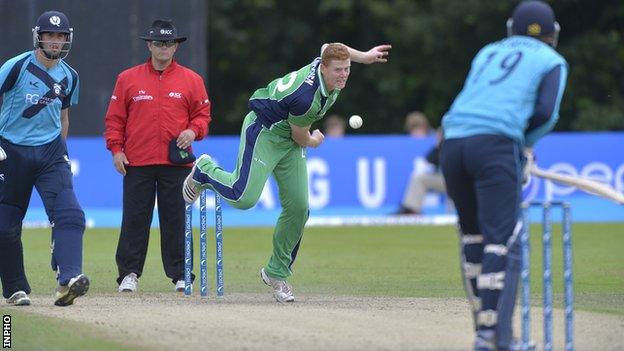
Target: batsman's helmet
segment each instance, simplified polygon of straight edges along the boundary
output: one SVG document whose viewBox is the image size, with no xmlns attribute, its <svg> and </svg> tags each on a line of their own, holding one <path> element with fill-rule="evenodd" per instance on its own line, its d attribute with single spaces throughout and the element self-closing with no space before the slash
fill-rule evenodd
<svg viewBox="0 0 624 351">
<path fill-rule="evenodd" d="M 68 54 L 71 48 L 71 45 L 73 41 L 73 28 L 71 28 L 67 17 L 64 13 L 57 11 L 46 11 L 38 18 L 35 26 L 32 30 L 33 36 L 33 45 L 35 49 L 43 49 L 43 42 L 40 35 L 43 33 L 62 33 L 66 34 L 66 40 L 62 44 L 62 48 L 58 54 L 51 54 L 45 50 L 41 50 L 48 59 L 54 59 L 65 58 Z"/>
<path fill-rule="evenodd" d="M 517 35 L 529 36 L 538 38 L 543 36 L 552 35 L 553 39 L 552 46 L 556 48 L 560 27 L 556 21 L 554 12 L 548 4 L 542 1 L 534 0 L 529 1 L 524 1 L 517 5 L 513 12 L 512 17 L 507 20 L 507 28 L 508 36 Z"/>
</svg>

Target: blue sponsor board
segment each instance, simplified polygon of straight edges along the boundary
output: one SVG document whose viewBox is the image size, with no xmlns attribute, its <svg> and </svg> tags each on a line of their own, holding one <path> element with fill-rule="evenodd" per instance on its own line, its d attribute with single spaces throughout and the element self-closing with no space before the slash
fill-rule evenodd
<svg viewBox="0 0 624 351">
<path fill-rule="evenodd" d="M 414 172 L 426 172 L 432 170 L 423 157 L 435 141 L 434 137 L 416 139 L 405 136 L 348 136 L 340 139 L 328 138 L 320 148 L 307 150 L 311 216 L 381 216 L 390 214 L 398 208 L 410 176 Z M 624 133 L 554 133 L 541 140 L 536 147 L 537 164 L 543 169 L 572 175 L 592 178 L 609 184 L 620 192 L 624 191 L 624 158 L 620 152 L 624 141 Z M 102 138 L 87 138 L 75 137 L 68 140 L 75 188 L 81 204 L 85 210 L 90 226 L 117 227 L 121 224 L 122 178 L 114 169 L 111 156 Z M 572 188 L 534 177 L 525 188 L 525 198 L 529 200 L 555 199 L 569 201 L 573 208 L 573 218 L 577 221 L 624 221 L 624 207 L 598 197 L 592 196 Z M 235 210 L 224 204 L 223 221 L 225 226 L 254 225 L 273 225 L 279 214 L 278 190 L 274 181 L 270 179 L 255 209 L 245 211 Z M 233 170 L 238 150 L 238 137 L 221 136 L 194 143 L 195 154 L 208 153 L 226 170 Z M 429 194 L 425 202 L 424 213 L 434 215 L 445 215 L 454 212 L 443 194 Z M 38 195 L 34 195 L 25 221 L 32 224 L 46 223 L 47 219 Z M 214 208 L 213 198 L 209 196 L 208 209 Z M 214 216 L 209 216 L 209 223 L 214 224 Z M 156 213 L 153 224 L 158 225 Z"/>
</svg>

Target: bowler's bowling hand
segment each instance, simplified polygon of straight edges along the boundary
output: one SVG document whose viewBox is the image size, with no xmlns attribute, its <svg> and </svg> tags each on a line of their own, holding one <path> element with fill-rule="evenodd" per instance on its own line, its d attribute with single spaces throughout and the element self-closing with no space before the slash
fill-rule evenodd
<svg viewBox="0 0 624 351">
<path fill-rule="evenodd" d="M 315 129 L 311 134 L 311 141 L 312 141 L 310 146 L 315 148 L 322 144 L 325 138 L 324 134 L 318 129 Z"/>
</svg>

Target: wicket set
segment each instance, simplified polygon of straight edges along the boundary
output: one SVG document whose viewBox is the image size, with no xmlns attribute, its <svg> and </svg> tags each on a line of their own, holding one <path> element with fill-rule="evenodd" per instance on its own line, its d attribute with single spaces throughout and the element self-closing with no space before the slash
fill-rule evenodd
<svg viewBox="0 0 624 351">
<path fill-rule="evenodd" d="M 215 252 L 216 284 L 216 297 L 223 297 L 224 293 L 223 252 L 222 221 L 221 196 L 215 192 L 215 244 L 216 248 Z M 207 258 L 207 210 L 206 206 L 207 190 L 202 190 L 200 194 L 200 202 L 199 206 L 200 212 L 200 278 L 200 295 L 204 297 L 208 295 Z M 185 203 L 185 232 L 184 236 L 185 242 L 185 267 L 184 271 L 185 289 L 185 295 L 190 296 L 192 292 L 193 251 L 193 203 Z"/>
<path fill-rule="evenodd" d="M 522 256 L 521 278 L 522 288 L 521 310 L 522 328 L 521 334 L 522 350 L 529 349 L 530 331 L 530 234 L 529 208 L 533 207 L 542 208 L 543 276 L 543 295 L 544 343 L 543 350 L 548 351 L 553 350 L 552 333 L 553 324 L 552 319 L 552 301 L 553 297 L 552 280 L 552 231 L 551 212 L 553 207 L 561 208 L 562 212 L 563 262 L 565 330 L 565 351 L 573 351 L 573 287 L 571 225 L 570 203 L 555 201 L 548 202 L 531 202 L 522 204 L 522 214 L 524 224 L 520 239 Z"/>
</svg>

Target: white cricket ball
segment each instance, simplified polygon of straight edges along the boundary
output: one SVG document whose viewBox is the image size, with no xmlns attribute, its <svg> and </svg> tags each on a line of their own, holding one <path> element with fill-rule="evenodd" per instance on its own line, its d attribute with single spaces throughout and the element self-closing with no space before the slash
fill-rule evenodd
<svg viewBox="0 0 624 351">
<path fill-rule="evenodd" d="M 351 128 L 356 129 L 360 128 L 361 127 L 363 123 L 363 119 L 358 115 L 352 115 L 349 119 L 349 124 Z"/>
</svg>

